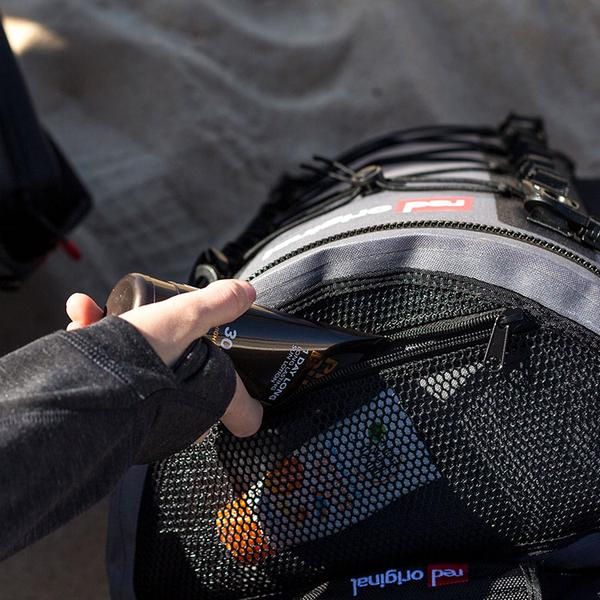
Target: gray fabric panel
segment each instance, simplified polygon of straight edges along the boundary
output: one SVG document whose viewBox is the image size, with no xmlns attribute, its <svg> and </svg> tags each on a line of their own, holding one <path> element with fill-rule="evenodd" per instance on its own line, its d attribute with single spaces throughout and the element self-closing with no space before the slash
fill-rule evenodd
<svg viewBox="0 0 600 600">
<path fill-rule="evenodd" d="M 527 221 L 522 199 L 510 196 L 496 198 L 493 193 L 454 190 L 450 184 L 448 190 L 432 190 L 419 192 L 401 191 L 384 191 L 356 199 L 336 209 L 327 212 L 278 235 L 256 254 L 243 269 L 244 277 L 278 259 L 307 245 L 332 236 L 363 228 L 384 224 L 434 220 L 467 222 L 502 228 L 530 235 L 573 251 L 577 254 L 600 265 L 600 254 L 563 236 L 542 228 Z M 432 164 L 427 162 L 390 165 L 383 166 L 386 177 L 393 177 L 422 170 L 442 169 L 466 165 L 458 160 Z M 397 145 L 361 158 L 358 164 L 377 163 L 378 157 L 388 154 L 413 152 L 430 148 L 427 144 L 409 143 Z M 469 171 L 468 178 L 484 181 L 501 180 L 498 176 L 485 171 Z M 443 178 L 467 177 L 467 172 L 447 173 Z M 460 154 L 490 160 L 485 155 L 477 152 Z M 345 189 L 347 184 L 341 184 L 329 190 L 328 194 Z M 502 177 L 502 181 L 513 186 L 517 183 L 511 177 Z M 499 213 L 514 215 L 508 223 Z M 543 251 L 530 246 L 531 253 Z"/>
<path fill-rule="evenodd" d="M 251 273 L 275 260 L 308 244 L 313 243 L 331 236 L 361 228 L 376 226 L 382 224 L 429 220 L 443 220 L 480 223 L 495 226 L 507 227 L 497 220 L 495 198 L 492 194 L 448 192 L 383 192 L 364 198 L 360 198 L 342 207 L 315 218 L 284 233 L 276 238 L 256 255 L 244 269 L 244 273 Z M 412 210 L 421 201 L 466 202 L 469 209 L 464 211 L 433 210 L 426 212 L 401 212 L 404 208 L 400 201 L 409 202 L 407 210 Z"/>
<path fill-rule="evenodd" d="M 106 553 L 106 565 L 112 600 L 135 600 L 134 583 L 134 571 L 138 514 L 141 502 L 147 470 L 147 466 L 141 465 L 130 469 L 113 492 L 110 498 L 110 507 L 108 525 L 108 535 Z"/>
<path fill-rule="evenodd" d="M 370 234 L 332 243 L 284 262 L 253 280 L 259 296 L 259 302 L 267 306 L 278 306 L 293 298 L 314 284 L 331 279 L 392 271 L 399 268 L 409 268 L 441 271 L 472 278 L 514 291 L 600 334 L 600 278 L 578 265 L 548 251 L 532 251 L 532 247 L 527 244 L 495 235 L 455 230 L 422 229 L 379 232 L 376 238 Z"/>
<path fill-rule="evenodd" d="M 245 277 L 277 259 L 310 244 L 331 236 L 362 228 L 384 224 L 431 220 L 470 222 L 494 227 L 498 227 L 525 234 L 532 235 L 533 231 L 523 228 L 510 225 L 498 219 L 495 197 L 491 194 L 447 192 L 383 192 L 364 198 L 359 198 L 349 204 L 300 225 L 278 236 L 256 255 L 244 268 L 242 272 Z M 421 201 L 429 202 L 465 203 L 465 210 L 434 210 L 430 208 L 427 212 L 413 211 Z M 535 237 L 562 247 L 568 248 L 567 238 L 557 240 L 555 235 L 551 237 L 547 232 L 536 231 Z M 575 253 L 600 265 L 600 254 L 582 246 Z M 530 253 L 546 252 L 529 245 Z M 503 201 L 523 204 L 519 199 Z M 403 212 L 406 202 L 410 203 L 407 209 L 412 212 Z M 477 233 L 470 233 L 475 238 Z"/>
</svg>

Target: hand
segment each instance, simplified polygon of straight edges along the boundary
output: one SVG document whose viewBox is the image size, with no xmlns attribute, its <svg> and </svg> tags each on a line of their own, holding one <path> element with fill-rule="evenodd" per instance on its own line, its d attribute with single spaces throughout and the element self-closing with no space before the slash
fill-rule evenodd
<svg viewBox="0 0 600 600">
<path fill-rule="evenodd" d="M 219 280 L 200 290 L 183 294 L 158 303 L 146 305 L 124 313 L 119 316 L 135 326 L 167 365 L 173 364 L 185 350 L 191 342 L 203 335 L 212 327 L 233 321 L 247 310 L 255 299 L 256 293 L 251 285 L 241 280 Z M 238 375 L 235 394 L 220 421 L 235 435 L 241 437 L 252 435 L 259 429 L 262 420 L 263 410 L 261 404 L 250 396 Z M 103 310 L 87 295 L 76 293 L 69 297 L 66 304 L 66 311 L 72 321 L 67 327 L 67 331 L 90 325 L 100 320 L 103 316 Z"/>
</svg>

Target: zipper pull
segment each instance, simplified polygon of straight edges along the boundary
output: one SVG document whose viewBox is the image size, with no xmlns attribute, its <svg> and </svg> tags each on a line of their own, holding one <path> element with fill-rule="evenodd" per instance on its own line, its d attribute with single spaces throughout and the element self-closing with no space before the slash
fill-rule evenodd
<svg viewBox="0 0 600 600">
<path fill-rule="evenodd" d="M 488 364 L 493 371 L 499 371 L 503 368 L 506 352 L 506 348 L 511 328 L 521 324 L 525 319 L 525 313 L 520 309 L 508 309 L 496 318 L 488 344 L 484 359 L 484 363 Z"/>
</svg>

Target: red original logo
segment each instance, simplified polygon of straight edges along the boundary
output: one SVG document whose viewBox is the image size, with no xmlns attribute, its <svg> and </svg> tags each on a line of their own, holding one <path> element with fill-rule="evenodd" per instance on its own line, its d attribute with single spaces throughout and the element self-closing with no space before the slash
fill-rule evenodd
<svg viewBox="0 0 600 600">
<path fill-rule="evenodd" d="M 439 197 L 430 197 L 416 198 L 400 200 L 397 204 L 394 210 L 401 213 L 428 212 L 455 211 L 472 211 L 473 198 L 466 196 L 441 196 Z"/>
<path fill-rule="evenodd" d="M 435 587 L 452 584 L 468 582 L 468 564 L 463 564 L 449 563 L 445 564 L 427 565 L 427 583 L 428 587 Z"/>
</svg>

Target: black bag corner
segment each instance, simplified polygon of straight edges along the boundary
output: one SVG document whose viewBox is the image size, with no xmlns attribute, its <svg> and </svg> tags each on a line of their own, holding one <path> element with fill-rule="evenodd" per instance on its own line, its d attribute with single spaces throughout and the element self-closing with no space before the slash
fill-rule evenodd
<svg viewBox="0 0 600 600">
<path fill-rule="evenodd" d="M 43 260 L 46 255 L 60 244 L 75 257 L 78 251 L 66 240 L 67 233 L 75 227 L 89 211 L 92 204 L 91 197 L 57 146 L 39 122 L 23 78 L 9 44 L 0 19 L 0 289 L 17 288 Z"/>
</svg>

